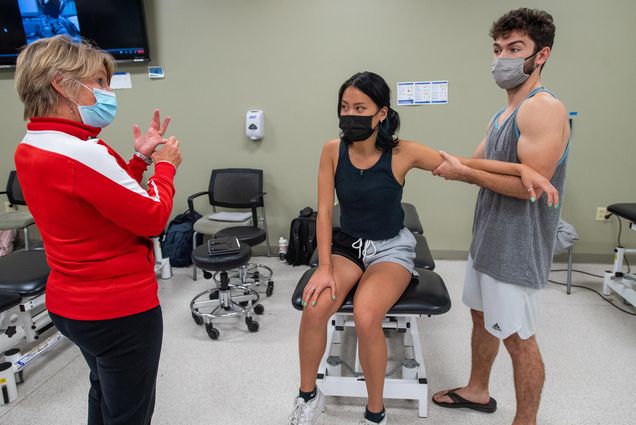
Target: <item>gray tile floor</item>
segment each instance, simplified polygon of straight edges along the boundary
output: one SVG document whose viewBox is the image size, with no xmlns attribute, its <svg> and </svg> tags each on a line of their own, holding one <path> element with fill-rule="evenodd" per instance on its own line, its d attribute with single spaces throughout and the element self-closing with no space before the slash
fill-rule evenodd
<svg viewBox="0 0 636 425">
<path fill-rule="evenodd" d="M 188 308 L 191 297 L 209 285 L 205 280 L 191 281 L 191 269 L 176 269 L 173 279 L 160 282 L 160 296 L 163 307 L 165 332 L 157 389 L 157 405 L 152 424 L 285 424 L 298 384 L 297 332 L 300 315 L 289 304 L 294 285 L 304 269 L 282 265 L 275 259 L 258 258 L 276 269 L 276 292 L 271 298 L 264 300 L 265 315 L 259 318 L 261 327 L 258 333 L 250 334 L 242 323 L 229 323 L 221 328 L 221 338 L 217 341 L 210 340 L 203 329 L 193 323 Z M 542 308 L 538 337 L 546 365 L 546 379 L 539 419 L 541 425 L 598 424 L 633 424 L 636 404 L 636 318 L 619 312 L 593 293 L 575 288 L 569 297 L 561 286 L 549 285 L 542 293 Z M 26 369 L 26 383 L 19 385 L 19 399 L 9 405 L 0 407 L 0 425 L 86 424 L 86 397 L 88 386 L 88 370 L 76 347 L 65 341 Z M 460 298 L 465 261 L 438 261 L 437 271 L 445 280 L 454 303 L 450 312 L 440 317 L 419 319 L 431 391 L 464 385 L 470 366 L 469 338 L 471 326 L 467 309 L 461 303 Z M 514 415 L 515 402 L 509 357 L 502 346 L 494 367 L 491 391 L 499 404 L 498 412 L 491 415 L 429 407 L 429 418 L 417 418 L 417 407 L 414 401 L 390 401 L 386 403 L 391 424 L 510 424 Z M 356 424 L 362 414 L 364 399 L 330 398 L 327 411 L 319 420 L 319 424 Z M 575 282 L 601 288 L 600 279 L 575 274 Z M 600 274 L 604 266 L 576 264 L 576 268 Z M 557 273 L 552 278 L 564 281 L 564 273 Z"/>
</svg>

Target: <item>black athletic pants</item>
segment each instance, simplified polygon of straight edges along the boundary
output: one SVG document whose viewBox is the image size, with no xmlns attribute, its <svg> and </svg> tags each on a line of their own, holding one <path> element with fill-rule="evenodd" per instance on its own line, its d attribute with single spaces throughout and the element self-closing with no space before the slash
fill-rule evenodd
<svg viewBox="0 0 636 425">
<path fill-rule="evenodd" d="M 91 386 L 88 399 L 88 425 L 150 425 L 154 409 L 156 380 L 162 340 L 163 327 L 161 306 L 158 306 L 148 311 L 116 319 L 89 321 L 72 320 L 50 313 L 53 323 L 60 332 L 79 347 L 90 369 L 90 380 Z"/>
</svg>

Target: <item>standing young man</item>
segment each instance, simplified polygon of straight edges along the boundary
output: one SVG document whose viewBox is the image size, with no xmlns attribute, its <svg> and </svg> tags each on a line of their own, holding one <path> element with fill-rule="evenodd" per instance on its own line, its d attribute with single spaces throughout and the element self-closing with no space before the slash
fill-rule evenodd
<svg viewBox="0 0 636 425">
<path fill-rule="evenodd" d="M 535 425 L 545 375 L 543 362 L 535 337 L 539 289 L 547 282 L 560 212 L 559 203 L 539 202 L 542 191 L 524 185 L 519 177 L 494 174 L 467 167 L 457 158 L 444 154 L 445 162 L 433 173 L 447 179 L 463 181 L 481 186 L 476 205 L 472 238 L 462 301 L 470 308 L 473 322 L 471 375 L 467 385 L 458 389 L 442 391 L 434 395 L 433 402 L 440 406 L 450 408 L 465 408 L 491 413 L 496 410 L 496 402 L 489 394 L 489 379 L 492 366 L 502 340 L 512 359 L 517 407 L 513 425 Z M 494 41 L 492 71 L 494 80 L 507 94 L 507 104 L 491 119 L 486 136 L 477 147 L 473 157 L 525 164 L 544 175 L 558 191 L 560 198 L 563 194 L 569 133 L 568 117 L 564 105 L 542 86 L 540 81 L 541 71 L 550 55 L 555 33 L 552 16 L 544 11 L 522 8 L 507 13 L 493 24 L 490 34 Z"/>
</svg>

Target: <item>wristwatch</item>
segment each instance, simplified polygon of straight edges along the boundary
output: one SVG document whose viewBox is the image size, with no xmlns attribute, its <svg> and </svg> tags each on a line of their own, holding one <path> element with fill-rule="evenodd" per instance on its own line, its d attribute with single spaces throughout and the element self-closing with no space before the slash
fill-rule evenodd
<svg viewBox="0 0 636 425">
<path fill-rule="evenodd" d="M 151 165 L 153 162 L 152 158 L 149 157 L 145 155 L 140 152 L 136 151 L 135 153 L 135 157 L 136 156 L 142 160 L 148 165 Z"/>
</svg>

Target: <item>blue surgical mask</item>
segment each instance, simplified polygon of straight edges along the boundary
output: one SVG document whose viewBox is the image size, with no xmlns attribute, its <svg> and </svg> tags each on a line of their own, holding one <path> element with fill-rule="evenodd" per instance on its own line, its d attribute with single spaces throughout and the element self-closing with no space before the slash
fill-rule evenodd
<svg viewBox="0 0 636 425">
<path fill-rule="evenodd" d="M 92 91 L 96 100 L 95 104 L 86 106 L 77 104 L 74 100 L 69 98 L 72 101 L 76 104 L 83 123 L 90 126 L 101 128 L 108 126 L 115 118 L 117 110 L 117 102 L 115 93 L 105 90 L 94 88 L 90 88 L 80 82 L 81 85 L 87 89 Z"/>
</svg>

